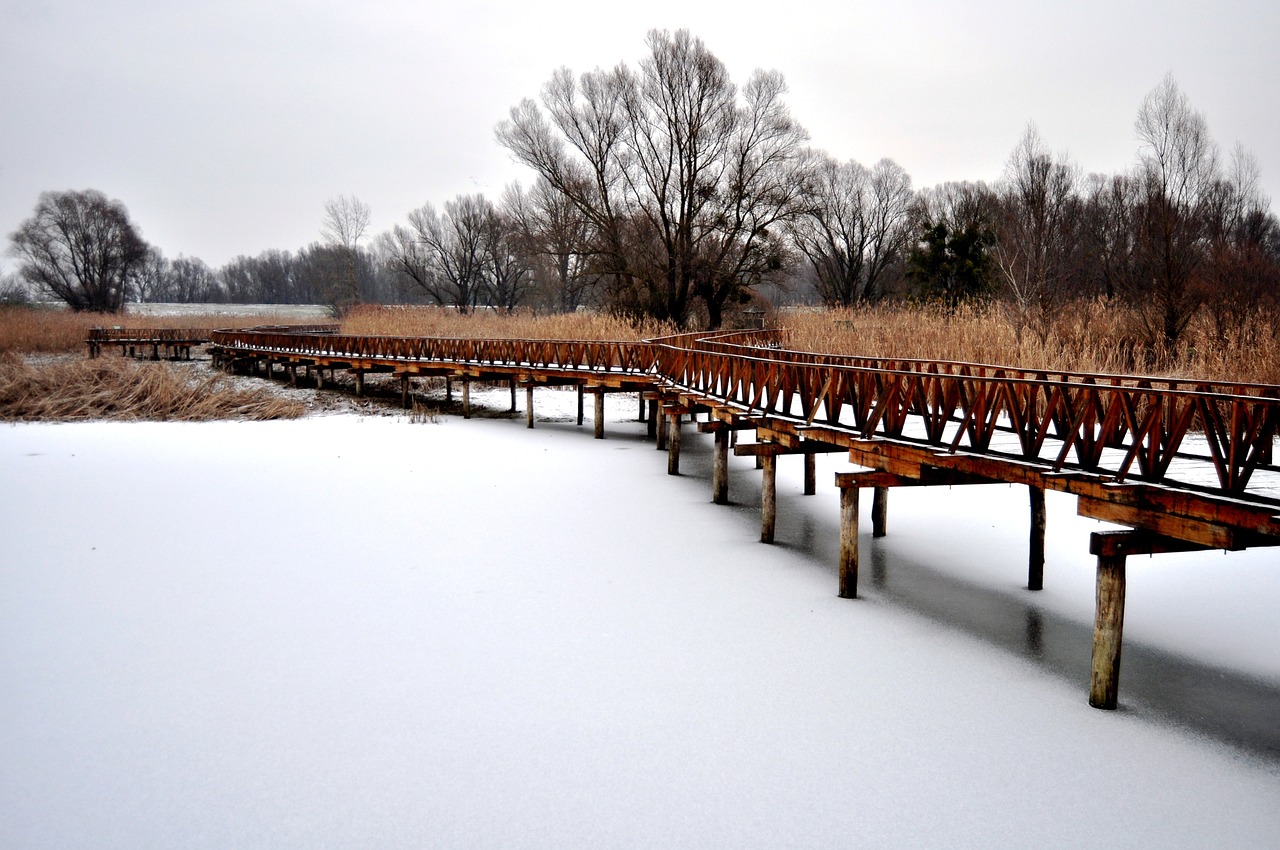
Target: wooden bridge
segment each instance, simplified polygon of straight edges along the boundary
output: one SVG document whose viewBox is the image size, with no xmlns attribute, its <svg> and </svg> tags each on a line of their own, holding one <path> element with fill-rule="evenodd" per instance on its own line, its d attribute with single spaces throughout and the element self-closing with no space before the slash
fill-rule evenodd
<svg viewBox="0 0 1280 850">
<path fill-rule="evenodd" d="M 525 387 L 527 426 L 534 425 L 534 388 L 542 386 L 577 386 L 581 424 L 583 393 L 595 396 L 595 436 L 602 438 L 605 393 L 636 391 L 652 437 L 668 452 L 668 472 L 678 475 L 683 422 L 715 435 L 712 501 L 728 502 L 728 453 L 756 456 L 763 470 L 761 541 L 772 542 L 776 515 L 775 482 L 777 456 L 795 454 L 805 459 L 805 493 L 815 493 L 814 454 L 842 452 L 863 471 L 836 474 L 841 496 L 839 595 L 857 597 L 859 493 L 873 489 L 873 536 L 885 535 L 888 494 L 893 487 L 998 483 L 1025 484 L 1029 493 L 1029 590 L 1043 587 L 1045 489 L 1077 495 L 1079 513 L 1128 528 L 1091 535 L 1091 553 L 1097 557 L 1097 590 L 1090 704 L 1106 710 L 1117 706 L 1127 556 L 1204 549 L 1237 549 L 1280 545 L 1280 471 L 1273 454 L 1280 425 L 1280 386 L 1034 370 L 955 362 L 865 358 L 787 351 L 774 331 L 685 334 L 641 342 L 403 338 L 340 335 L 330 327 L 217 330 L 211 334 L 214 361 L 227 368 L 271 375 L 278 366 L 296 383 L 299 369 L 323 388 L 325 371 L 350 370 L 360 395 L 366 373 L 398 376 L 406 407 L 414 378 L 431 375 L 462 383 L 463 415 L 470 415 L 470 382 L 509 382 L 514 410 L 516 387 Z M 754 431 L 755 443 L 730 440 L 740 431 Z"/>
</svg>

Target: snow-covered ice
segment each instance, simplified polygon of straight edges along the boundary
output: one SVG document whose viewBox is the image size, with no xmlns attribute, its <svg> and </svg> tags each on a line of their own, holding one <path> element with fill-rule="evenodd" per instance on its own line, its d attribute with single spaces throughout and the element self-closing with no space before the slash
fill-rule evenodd
<svg viewBox="0 0 1280 850">
<path fill-rule="evenodd" d="M 836 598 L 837 495 L 830 473 L 851 467 L 841 458 L 820 458 L 820 495 L 802 497 L 799 459 L 780 459 L 778 544 L 759 544 L 758 474 L 749 458 L 731 460 L 731 507 L 710 504 L 710 437 L 685 435 L 681 477 L 672 477 L 635 418 L 635 397 L 610 398 L 607 440 L 571 422 L 572 392 L 539 391 L 538 406 L 559 421 L 447 418 L 437 423 L 342 415 L 269 423 L 18 425 L 0 431 L 0 847 L 1078 847 L 1268 847 L 1280 836 L 1280 748 L 1257 729 L 1273 728 L 1280 683 L 1280 646 L 1275 617 L 1280 561 L 1268 550 L 1131 559 L 1119 712 L 1099 712 L 1085 703 L 1094 573 L 1086 536 L 1100 525 L 1074 516 L 1072 500 L 1051 495 L 1045 591 L 1032 595 L 1025 586 L 1026 491 L 1002 486 L 893 492 L 887 539 L 873 541 L 864 522 L 862 599 Z M 1264 718 L 1236 709 L 1252 698 Z"/>
</svg>

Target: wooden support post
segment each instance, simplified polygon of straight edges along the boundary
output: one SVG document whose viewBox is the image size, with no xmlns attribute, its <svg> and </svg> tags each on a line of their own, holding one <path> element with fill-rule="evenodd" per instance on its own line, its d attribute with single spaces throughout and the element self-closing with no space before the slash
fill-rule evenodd
<svg viewBox="0 0 1280 850">
<path fill-rule="evenodd" d="M 723 505 L 728 503 L 728 455 L 731 430 L 722 424 L 714 433 L 715 447 L 713 465 L 713 503 Z"/>
<path fill-rule="evenodd" d="M 873 488 L 872 518 L 873 538 L 880 538 L 887 535 L 887 505 L 890 488 L 878 486 Z"/>
<path fill-rule="evenodd" d="M 446 396 L 446 402 L 451 404 L 453 400 L 452 381 L 451 377 L 446 376 L 445 380 Z"/>
<path fill-rule="evenodd" d="M 410 409 L 410 377 L 406 374 L 400 377 L 402 409 Z"/>
<path fill-rule="evenodd" d="M 297 388 L 297 369 L 296 364 L 290 363 L 287 368 L 291 387 Z"/>
<path fill-rule="evenodd" d="M 841 520 L 839 566 L 839 586 L 838 595 L 842 598 L 857 598 L 857 591 L 859 564 L 858 539 L 859 527 L 859 488 L 855 486 L 841 487 Z"/>
<path fill-rule="evenodd" d="M 358 398 L 363 396 L 364 382 L 364 372 L 360 369 L 354 370 L 355 384 L 355 394 Z"/>
<path fill-rule="evenodd" d="M 463 379 L 462 399 L 464 419 L 469 419 L 471 414 L 470 393 L 470 385 L 471 381 L 468 379 Z"/>
<path fill-rule="evenodd" d="M 318 367 L 315 369 L 316 385 L 316 389 L 324 389 L 324 376 L 322 367 Z"/>
<path fill-rule="evenodd" d="M 638 422 L 642 422 L 646 421 L 646 403 L 642 392 L 637 392 L 638 402 Z"/>
<path fill-rule="evenodd" d="M 1125 594 L 1125 572 L 1126 556 L 1122 554 L 1098 554 L 1097 568 L 1096 603 L 1092 659 L 1092 670 L 1089 703 L 1094 708 L 1113 710 L 1117 707 Z"/>
<path fill-rule="evenodd" d="M 584 397 L 585 389 L 584 385 L 580 384 L 576 387 L 577 393 L 577 425 L 582 426 L 584 422 Z"/>
<path fill-rule="evenodd" d="M 534 406 L 534 386 L 530 384 L 526 386 L 526 427 L 533 430 L 535 421 Z"/>
<path fill-rule="evenodd" d="M 762 511 L 761 542 L 768 543 L 774 543 L 776 520 L 776 467 L 777 459 L 775 455 L 767 454 L 761 456 L 763 461 L 762 490 Z"/>
<path fill-rule="evenodd" d="M 517 410 L 517 392 L 516 381 L 514 378 L 510 380 L 510 412 L 515 413 Z"/>
<path fill-rule="evenodd" d="M 648 405 L 646 434 L 648 438 L 656 440 L 658 424 L 658 410 L 659 406 L 656 399 L 650 401 Z"/>
<path fill-rule="evenodd" d="M 804 495 L 816 495 L 816 455 L 807 451 L 803 456 L 804 470 Z"/>
<path fill-rule="evenodd" d="M 594 394 L 594 435 L 595 439 L 604 439 L 605 435 L 605 394 L 603 390 L 597 390 Z"/>
<path fill-rule="evenodd" d="M 656 446 L 657 449 L 663 451 L 667 450 L 667 438 L 668 425 L 667 416 L 664 411 L 659 410 L 657 423 Z"/>
<path fill-rule="evenodd" d="M 1046 506 L 1044 488 L 1034 485 L 1029 485 L 1030 521 L 1028 575 L 1028 590 L 1042 591 L 1045 554 Z"/>
<path fill-rule="evenodd" d="M 679 475 L 681 432 L 680 414 L 672 412 L 669 416 L 668 431 L 668 475 Z"/>
<path fill-rule="evenodd" d="M 152 353 L 150 359 L 153 361 L 158 361 L 161 359 L 159 353 L 159 343 L 152 344 Z"/>
</svg>

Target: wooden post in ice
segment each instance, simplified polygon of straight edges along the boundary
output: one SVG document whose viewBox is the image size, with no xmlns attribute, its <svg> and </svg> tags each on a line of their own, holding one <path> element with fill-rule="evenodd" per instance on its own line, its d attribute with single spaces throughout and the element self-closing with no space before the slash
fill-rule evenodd
<svg viewBox="0 0 1280 850">
<path fill-rule="evenodd" d="M 407 409 L 410 407 L 410 380 L 408 374 L 403 374 L 400 379 L 401 391 L 401 398 L 402 408 Z"/>
<path fill-rule="evenodd" d="M 659 406 L 656 399 L 651 399 L 648 404 L 646 434 L 648 438 L 656 439 L 657 430 L 658 408 Z"/>
<path fill-rule="evenodd" d="M 637 392 L 638 402 L 638 422 L 642 422 L 646 421 L 646 405 L 643 392 Z"/>
<path fill-rule="evenodd" d="M 462 399 L 464 419 L 469 419 L 471 414 L 470 393 L 470 380 L 464 378 L 463 382 Z"/>
<path fill-rule="evenodd" d="M 859 526 L 859 488 L 855 485 L 841 487 L 841 507 L 839 569 L 839 586 L 838 595 L 842 598 L 856 598 L 859 566 L 858 538 Z"/>
<path fill-rule="evenodd" d="M 659 409 L 657 420 L 656 449 L 662 451 L 667 450 L 667 432 L 668 430 L 667 415 L 664 409 Z"/>
<path fill-rule="evenodd" d="M 451 404 L 453 399 L 452 386 L 452 381 L 451 377 L 446 376 L 445 380 L 446 398 L 447 403 Z"/>
<path fill-rule="evenodd" d="M 872 515 L 873 537 L 878 539 L 887 535 L 887 505 L 889 493 L 889 487 L 873 487 Z"/>
<path fill-rule="evenodd" d="M 728 503 L 728 455 L 731 430 L 725 423 L 716 423 L 720 426 L 714 430 L 713 489 L 713 503 L 723 505 Z"/>
<path fill-rule="evenodd" d="M 803 453 L 804 471 L 804 495 L 816 495 L 816 454 L 809 452 Z"/>
<path fill-rule="evenodd" d="M 1036 485 L 1029 485 L 1030 521 L 1028 576 L 1028 589 L 1035 591 L 1042 590 L 1045 555 L 1046 507 L 1044 488 Z"/>
<path fill-rule="evenodd" d="M 1098 554 L 1095 621 L 1093 641 L 1091 682 L 1089 704 L 1095 708 L 1111 710 L 1117 707 L 1126 579 L 1125 574 L 1126 558 L 1125 554 Z"/>
<path fill-rule="evenodd" d="M 535 415 L 534 412 L 534 385 L 529 383 L 526 387 L 526 426 L 530 429 L 534 428 Z"/>
<path fill-rule="evenodd" d="M 668 432 L 668 475 L 679 475 L 679 470 L 681 443 L 681 425 L 679 412 L 669 413 Z"/>
<path fill-rule="evenodd" d="M 576 388 L 577 396 L 577 425 L 580 426 L 584 424 L 584 385 L 578 384 Z"/>
<path fill-rule="evenodd" d="M 603 389 L 598 389 L 594 391 L 594 439 L 604 439 L 605 435 L 605 393 Z"/>
<path fill-rule="evenodd" d="M 516 381 L 513 377 L 510 381 L 510 412 L 515 413 L 517 410 L 517 390 Z"/>
<path fill-rule="evenodd" d="M 361 369 L 354 370 L 355 386 L 355 393 L 357 397 L 362 397 L 363 393 L 364 381 L 363 379 L 364 373 Z"/>
<path fill-rule="evenodd" d="M 776 455 L 768 453 L 760 456 L 763 460 L 762 491 L 761 501 L 762 508 L 761 542 L 774 543 L 776 520 Z"/>
</svg>

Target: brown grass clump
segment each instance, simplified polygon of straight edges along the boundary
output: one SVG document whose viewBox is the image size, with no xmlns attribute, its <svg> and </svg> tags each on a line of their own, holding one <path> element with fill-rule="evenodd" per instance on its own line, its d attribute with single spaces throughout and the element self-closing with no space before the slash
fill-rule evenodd
<svg viewBox="0 0 1280 850">
<path fill-rule="evenodd" d="M 600 341 L 634 341 L 675 332 L 670 325 L 652 320 L 637 322 L 611 314 L 583 313 L 536 315 L 526 312 L 503 314 L 487 311 L 462 314 L 441 307 L 362 305 L 353 309 L 342 322 L 342 333 L 354 335 L 507 339 L 574 339 Z"/>
<path fill-rule="evenodd" d="M 11 354 L 0 354 L 0 421 L 66 421 L 99 420 L 197 421 L 239 419 L 263 420 L 300 417 L 306 409 L 300 401 L 283 399 L 263 391 L 236 389 L 221 373 L 199 378 L 167 364 L 112 358 L 58 361 L 37 365 Z"/>
<path fill-rule="evenodd" d="M 798 350 L 888 358 L 948 360 L 1063 371 L 1160 376 L 1248 383 L 1280 384 L 1280 328 L 1273 314 L 1260 310 L 1225 338 L 1215 333 L 1207 318 L 1191 324 L 1180 347 L 1171 352 L 1153 350 L 1132 330 L 1138 322 L 1127 309 L 1096 301 L 1064 305 L 1045 340 L 1030 332 L 1018 334 L 1013 323 L 999 305 L 964 305 L 952 312 L 926 305 L 881 305 L 840 310 L 799 310 L 781 315 L 780 322 L 787 328 L 786 347 Z"/>
</svg>

